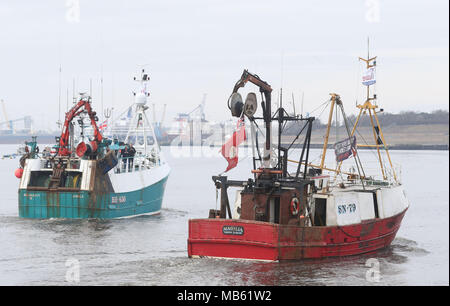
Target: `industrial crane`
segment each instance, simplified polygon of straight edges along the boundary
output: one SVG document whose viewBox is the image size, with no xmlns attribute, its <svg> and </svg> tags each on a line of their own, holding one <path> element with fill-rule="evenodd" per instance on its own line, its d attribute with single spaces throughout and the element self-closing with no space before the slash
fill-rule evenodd
<svg viewBox="0 0 450 306">
<path fill-rule="evenodd" d="M 31 116 L 26 116 L 24 117 L 18 118 L 13 120 L 3 121 L 5 122 L 0 122 L 0 126 L 5 125 L 7 125 L 9 130 L 14 130 L 14 123 L 19 122 L 23 122 L 24 124 L 24 128 L 27 129 L 31 129 L 31 123 L 32 121 Z"/>
<path fill-rule="evenodd" d="M 6 124 L 10 125 L 8 127 L 11 131 L 12 129 L 12 124 L 8 119 L 6 111 L 5 103 L 3 99 L 1 99 L 3 113 L 5 118 L 5 121 L 0 123 L 0 125 Z"/>
<path fill-rule="evenodd" d="M 96 116 L 96 112 L 92 110 L 91 105 L 91 97 L 86 95 L 81 95 L 79 102 L 70 110 L 66 114 L 65 120 L 63 128 L 62 133 L 59 140 L 59 146 L 58 155 L 63 156 L 67 156 L 71 154 L 69 146 L 69 142 L 70 132 L 69 126 L 73 119 L 78 116 L 83 112 L 87 112 L 94 132 L 94 139 L 87 144 L 82 142 L 76 147 L 76 152 L 79 157 L 85 156 L 84 155 L 96 152 L 98 146 L 103 138 L 97 126 L 96 121 L 98 121 L 98 117 Z"/>
<path fill-rule="evenodd" d="M 32 119 L 30 116 L 26 116 L 19 118 L 11 120 L 9 120 L 7 114 L 4 100 L 2 98 L 0 101 L 2 105 L 2 109 L 5 120 L 6 121 L 0 122 L 0 127 L 5 126 L 6 126 L 6 130 L 13 132 L 16 130 L 15 125 L 16 122 L 23 122 L 25 131 L 26 130 L 30 130 L 31 132 L 32 126 Z"/>
<path fill-rule="evenodd" d="M 244 70 L 242 76 L 236 83 L 233 89 L 232 96 L 237 93 L 240 88 L 245 86 L 248 81 L 254 84 L 259 87 L 261 94 L 263 94 L 265 98 L 261 103 L 262 108 L 263 112 L 263 118 L 265 123 L 266 129 L 266 140 L 265 151 L 270 153 L 271 147 L 271 116 L 272 118 L 271 109 L 271 95 L 272 89 L 270 85 L 266 82 L 262 80 L 256 75 Z M 233 116 L 240 117 L 242 114 L 242 110 L 245 104 L 241 101 L 236 101 L 235 105 L 228 105 L 231 111 Z"/>
<path fill-rule="evenodd" d="M 187 114 L 189 117 L 189 118 L 193 117 L 191 115 L 197 111 L 199 112 L 200 116 L 199 116 L 201 121 L 204 121 L 205 119 L 204 109 L 206 101 L 206 94 L 204 94 L 203 97 L 202 102 L 200 104 Z"/>
</svg>

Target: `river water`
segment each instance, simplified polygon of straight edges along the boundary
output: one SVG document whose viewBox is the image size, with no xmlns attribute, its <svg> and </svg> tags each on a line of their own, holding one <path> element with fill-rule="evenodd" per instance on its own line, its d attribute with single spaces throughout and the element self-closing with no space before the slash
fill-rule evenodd
<svg viewBox="0 0 450 306">
<path fill-rule="evenodd" d="M 19 181 L 13 176 L 19 159 L 0 159 L 0 285 L 193 285 L 197 286 L 212 285 L 369 285 L 449 285 L 449 151 L 392 151 L 391 156 L 395 163 L 402 165 L 402 180 L 411 204 L 396 238 L 390 247 L 374 254 L 335 259 L 273 263 L 236 260 L 202 259 L 188 259 L 187 252 L 188 218 L 207 217 L 209 209 L 216 207 L 216 193 L 210 176 L 221 173 L 226 167 L 226 162 L 218 153 L 218 148 L 213 149 L 162 147 L 172 170 L 167 186 L 161 215 L 145 216 L 116 220 L 31 220 L 18 218 L 17 191 Z M 245 153 L 238 167 L 229 172 L 230 177 L 236 179 L 247 179 L 252 160 Z M 15 152 L 17 145 L 0 145 L 0 155 Z M 68 270 L 75 266 L 79 267 L 79 277 L 71 278 Z M 360 151 L 361 158 L 373 158 L 373 152 Z M 311 150 L 312 156 L 321 154 L 319 150 Z"/>
</svg>

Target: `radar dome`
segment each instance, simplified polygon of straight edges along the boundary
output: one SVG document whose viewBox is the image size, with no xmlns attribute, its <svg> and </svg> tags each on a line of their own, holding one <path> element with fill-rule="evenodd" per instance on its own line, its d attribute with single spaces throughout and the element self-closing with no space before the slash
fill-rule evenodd
<svg viewBox="0 0 450 306">
<path fill-rule="evenodd" d="M 138 105 L 145 105 L 147 102 L 147 97 L 145 93 L 139 92 L 140 93 L 136 93 L 135 98 L 135 103 Z"/>
</svg>

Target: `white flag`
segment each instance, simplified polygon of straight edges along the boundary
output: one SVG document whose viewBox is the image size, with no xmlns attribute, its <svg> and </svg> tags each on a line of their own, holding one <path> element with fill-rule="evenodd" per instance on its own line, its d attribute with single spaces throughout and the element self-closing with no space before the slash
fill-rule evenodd
<svg viewBox="0 0 450 306">
<path fill-rule="evenodd" d="M 375 71 L 375 67 L 369 67 L 364 73 L 362 79 L 362 84 L 368 86 L 372 85 L 376 83 Z"/>
</svg>

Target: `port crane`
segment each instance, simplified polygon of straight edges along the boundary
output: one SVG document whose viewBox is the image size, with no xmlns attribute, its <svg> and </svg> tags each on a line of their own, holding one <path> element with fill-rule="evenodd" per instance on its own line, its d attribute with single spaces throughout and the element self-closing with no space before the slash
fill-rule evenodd
<svg viewBox="0 0 450 306">
<path fill-rule="evenodd" d="M 204 109 L 206 102 L 206 98 L 207 94 L 204 94 L 203 97 L 202 102 L 186 115 L 192 120 L 193 114 L 199 113 L 197 114 L 199 115 L 195 118 L 199 118 L 201 121 L 205 121 L 205 119 Z"/>
<path fill-rule="evenodd" d="M 2 109 L 4 118 L 5 121 L 0 122 L 0 128 L 4 129 L 8 131 L 11 131 L 11 133 L 14 133 L 16 129 L 15 127 L 16 123 L 23 122 L 24 130 L 26 130 L 31 131 L 32 125 L 32 120 L 31 116 L 26 116 L 19 118 L 11 120 L 9 120 L 7 115 L 5 103 L 3 99 L 0 100 L 0 101 L 2 105 Z"/>
<path fill-rule="evenodd" d="M 5 103 L 3 99 L 1 99 L 2 108 L 5 119 L 5 122 L 3 122 L 0 124 L 9 123 L 9 129 L 13 130 L 12 129 L 12 125 L 8 119 L 6 111 Z"/>
<path fill-rule="evenodd" d="M 15 119 L 2 122 L 0 122 L 0 126 L 2 126 L 6 125 L 8 130 L 14 131 L 15 130 L 14 125 L 15 127 L 14 123 L 21 122 L 23 122 L 25 131 L 26 130 L 31 130 L 31 126 L 32 122 L 31 116 L 27 116 L 23 117 Z"/>
</svg>

